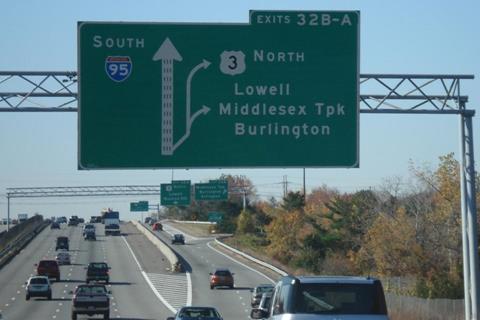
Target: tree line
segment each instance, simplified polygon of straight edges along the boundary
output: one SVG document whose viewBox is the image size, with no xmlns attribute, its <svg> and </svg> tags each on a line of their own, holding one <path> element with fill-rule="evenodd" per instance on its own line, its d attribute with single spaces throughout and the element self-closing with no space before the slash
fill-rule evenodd
<svg viewBox="0 0 480 320">
<path fill-rule="evenodd" d="M 289 192 L 281 201 L 257 199 L 254 185 L 247 177 L 223 175 L 219 178 L 229 180 L 229 201 L 215 202 L 193 202 L 191 206 L 169 208 L 165 210 L 166 215 L 185 220 L 207 220 L 209 211 L 224 212 L 224 218 L 217 226 L 217 232 L 232 233 L 232 241 L 249 250 L 268 257 L 288 267 L 296 273 L 309 274 L 373 275 L 383 278 L 411 278 L 409 286 L 402 288 L 400 293 L 427 298 L 463 298 L 463 279 L 459 164 L 451 153 L 440 157 L 438 167 L 434 170 L 410 164 L 411 182 L 404 184 L 400 178 L 389 179 L 378 189 L 369 189 L 346 193 L 324 185 L 314 189 L 305 195 L 301 192 Z M 243 210 L 243 198 L 245 194 L 247 207 Z M 477 174 L 476 179 L 478 187 L 480 180 Z M 477 191 L 477 204 L 480 197 Z"/>
</svg>

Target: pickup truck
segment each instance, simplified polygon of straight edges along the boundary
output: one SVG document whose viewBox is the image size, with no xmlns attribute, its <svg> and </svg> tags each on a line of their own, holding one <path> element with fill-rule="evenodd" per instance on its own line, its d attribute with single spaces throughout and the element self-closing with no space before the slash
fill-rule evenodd
<svg viewBox="0 0 480 320">
<path fill-rule="evenodd" d="M 104 319 L 109 319 L 110 315 L 110 301 L 109 292 L 104 285 L 96 284 L 86 285 L 79 285 L 75 290 L 72 300 L 72 310 L 71 319 L 76 320 L 78 314 L 84 314 L 91 316 L 98 314 L 102 314 Z"/>
</svg>

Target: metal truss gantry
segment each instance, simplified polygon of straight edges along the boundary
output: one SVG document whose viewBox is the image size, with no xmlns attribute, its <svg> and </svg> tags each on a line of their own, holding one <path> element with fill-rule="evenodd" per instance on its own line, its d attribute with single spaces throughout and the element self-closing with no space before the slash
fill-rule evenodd
<svg viewBox="0 0 480 320">
<path fill-rule="evenodd" d="M 127 185 L 125 186 L 84 186 L 62 187 L 33 187 L 11 188 L 7 188 L 7 199 L 14 198 L 50 197 L 75 197 L 84 196 L 88 197 L 97 196 L 115 196 L 148 195 L 160 195 L 160 185 Z"/>
<path fill-rule="evenodd" d="M 462 232 L 465 309 L 465 320 L 477 319 L 479 306 L 478 279 L 478 252 L 476 198 L 472 117 L 475 115 L 475 110 L 465 108 L 469 96 L 461 95 L 460 88 L 461 80 L 473 79 L 474 75 L 410 74 L 361 74 L 359 78 L 360 93 L 359 95 L 360 113 L 369 114 L 455 114 L 459 116 L 461 197 Z M 78 74 L 74 72 L 34 72 L 20 71 L 14 72 L 0 71 L 0 112 L 78 112 L 77 104 L 78 100 L 77 88 Z M 69 190 L 64 190 L 64 194 L 68 194 Z M 15 191 L 11 188 L 11 195 Z M 78 195 L 82 194 L 78 189 Z"/>
<path fill-rule="evenodd" d="M 460 80 L 473 79 L 473 75 L 419 75 L 397 74 L 360 74 L 360 113 L 369 113 L 433 113 L 455 114 L 467 112 L 464 107 L 469 97 L 460 95 Z M 42 71 L 18 71 L 12 72 L 0 71 L 0 112 L 77 112 L 77 72 L 73 71 L 56 72 Z"/>
</svg>

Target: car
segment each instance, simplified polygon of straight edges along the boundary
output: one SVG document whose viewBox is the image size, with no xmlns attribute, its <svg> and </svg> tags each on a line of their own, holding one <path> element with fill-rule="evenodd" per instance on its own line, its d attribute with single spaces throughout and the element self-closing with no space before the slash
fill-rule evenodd
<svg viewBox="0 0 480 320">
<path fill-rule="evenodd" d="M 68 221 L 68 226 L 77 226 L 79 223 L 78 219 L 74 219 L 70 218 Z"/>
<path fill-rule="evenodd" d="M 157 221 L 157 219 L 155 218 L 151 218 L 149 222 L 147 223 L 151 226 L 153 226 Z"/>
<path fill-rule="evenodd" d="M 56 221 L 61 224 L 62 223 L 67 223 L 67 218 L 65 216 L 61 216 L 57 218 Z"/>
<path fill-rule="evenodd" d="M 340 318 L 372 320 L 388 320 L 388 316 L 384 293 L 380 280 L 370 277 L 334 276 L 285 276 L 277 283 L 275 287 L 269 309 L 265 310 L 258 309 L 258 312 L 251 313 L 251 319 L 260 319 L 267 318 L 273 320 L 282 320 L 311 319 L 321 317 L 328 319 L 335 319 Z"/>
<path fill-rule="evenodd" d="M 96 241 L 96 235 L 95 230 L 89 230 L 84 233 L 84 240 L 91 240 Z"/>
<path fill-rule="evenodd" d="M 102 314 L 104 319 L 110 319 L 110 301 L 109 292 L 104 285 L 100 284 L 84 284 L 76 287 L 74 292 L 70 291 L 70 294 L 73 294 L 72 301 L 72 306 L 71 319 L 76 320 L 78 314 L 87 314 L 88 316 L 92 316 L 98 314 Z"/>
<path fill-rule="evenodd" d="M 163 230 L 163 226 L 160 222 L 156 222 L 155 224 L 154 222 L 152 229 L 155 231 L 161 231 Z"/>
<path fill-rule="evenodd" d="M 50 226 L 50 229 L 60 229 L 60 224 L 57 222 L 52 222 Z"/>
<path fill-rule="evenodd" d="M 38 264 L 34 265 L 38 268 L 37 269 L 36 271 L 38 276 L 45 276 L 49 278 L 54 278 L 57 280 L 55 281 L 60 281 L 60 270 L 58 262 L 55 260 L 40 260 Z"/>
<path fill-rule="evenodd" d="M 214 307 L 202 306 L 184 306 L 178 310 L 174 317 L 167 317 L 167 320 L 193 320 L 197 319 L 208 320 L 223 320 L 219 312 Z"/>
<path fill-rule="evenodd" d="M 96 223 L 101 223 L 101 217 L 97 216 L 91 216 L 90 219 L 89 223 L 93 224 Z"/>
<path fill-rule="evenodd" d="M 86 268 L 87 270 L 86 277 L 86 281 L 87 285 L 90 281 L 105 281 L 108 285 L 109 281 L 109 272 L 110 268 L 107 263 L 103 262 L 90 262 Z"/>
<path fill-rule="evenodd" d="M 85 222 L 84 218 L 78 218 L 78 222 L 81 224 L 83 224 Z"/>
<path fill-rule="evenodd" d="M 179 243 L 181 244 L 185 244 L 185 238 L 183 234 L 174 234 L 171 241 L 172 244 Z"/>
<path fill-rule="evenodd" d="M 231 273 L 229 269 L 225 268 L 217 268 L 213 273 L 209 273 L 210 275 L 210 289 L 213 289 L 217 287 L 226 287 L 233 288 L 234 286 L 234 279 L 233 277 L 234 273 Z"/>
<path fill-rule="evenodd" d="M 95 232 L 95 230 L 96 230 L 94 225 L 90 223 L 89 224 L 85 224 L 83 227 L 82 232 L 83 236 L 85 236 L 85 234 L 87 231 L 91 231 Z"/>
<path fill-rule="evenodd" d="M 64 249 L 68 251 L 69 249 L 69 238 L 65 236 L 58 236 L 56 240 L 56 250 Z"/>
<path fill-rule="evenodd" d="M 31 297 L 44 297 L 51 301 L 52 297 L 52 288 L 48 277 L 44 276 L 31 276 L 25 284 L 26 296 L 26 300 L 30 300 Z"/>
<path fill-rule="evenodd" d="M 262 284 L 255 287 L 252 292 L 251 301 L 251 306 L 254 307 L 258 306 L 262 297 L 263 293 L 270 292 L 272 292 L 274 288 L 273 284 Z"/>
<path fill-rule="evenodd" d="M 144 221 L 145 224 L 149 224 L 149 223 L 152 218 L 150 217 L 146 217 Z"/>
<path fill-rule="evenodd" d="M 71 264 L 71 260 L 69 252 L 65 251 L 61 251 L 59 252 L 58 252 L 55 259 L 59 265 L 69 265 Z"/>
<path fill-rule="evenodd" d="M 251 310 L 250 318 L 255 318 L 259 316 L 264 312 L 268 312 L 268 311 L 270 307 L 271 300 L 273 293 L 271 290 L 270 292 L 266 292 L 262 294 L 260 301 L 256 307 Z"/>
</svg>

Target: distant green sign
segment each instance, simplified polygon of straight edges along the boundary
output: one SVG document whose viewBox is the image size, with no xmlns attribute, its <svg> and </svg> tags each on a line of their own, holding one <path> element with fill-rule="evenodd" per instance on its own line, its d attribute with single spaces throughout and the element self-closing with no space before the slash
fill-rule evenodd
<svg viewBox="0 0 480 320">
<path fill-rule="evenodd" d="M 146 23 L 78 22 L 79 169 L 85 169 L 267 167 L 358 167 L 359 151 L 359 49 L 360 13 L 356 11 L 251 11 L 249 23 L 210 24 L 206 23 Z"/>
<path fill-rule="evenodd" d="M 223 213 L 219 212 L 209 212 L 208 215 L 208 221 L 212 222 L 216 222 L 218 223 L 222 221 L 223 219 Z"/>
<path fill-rule="evenodd" d="M 195 200 L 203 201 L 228 200 L 228 180 L 210 180 L 209 183 L 199 183 L 195 184 Z"/>
<path fill-rule="evenodd" d="M 130 203 L 130 211 L 133 212 L 141 212 L 148 211 L 149 207 L 149 205 L 148 201 L 141 201 L 137 202 L 134 202 Z"/>
<path fill-rule="evenodd" d="M 189 180 L 182 181 L 174 181 L 170 184 L 161 184 L 161 196 L 160 194 L 161 201 L 161 205 L 166 206 L 186 205 L 190 205 L 191 197 L 191 184 Z"/>
</svg>

